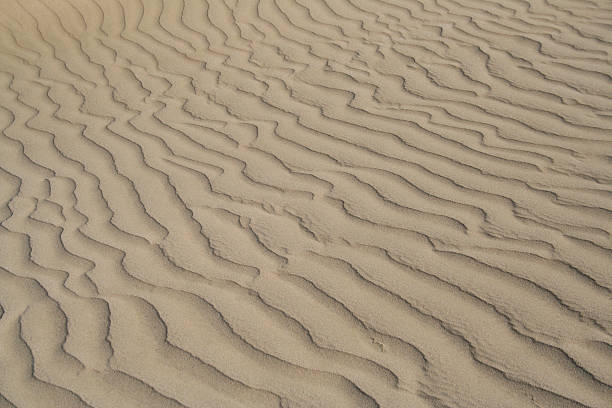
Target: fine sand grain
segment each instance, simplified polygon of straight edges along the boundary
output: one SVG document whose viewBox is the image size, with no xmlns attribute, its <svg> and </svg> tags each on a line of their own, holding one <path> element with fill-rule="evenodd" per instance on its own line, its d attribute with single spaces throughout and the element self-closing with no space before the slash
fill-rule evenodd
<svg viewBox="0 0 612 408">
<path fill-rule="evenodd" d="M 239 408 L 503 408 L 612 407 L 612 0 L 0 0 L 0 408 L 142 407 Z"/>
</svg>

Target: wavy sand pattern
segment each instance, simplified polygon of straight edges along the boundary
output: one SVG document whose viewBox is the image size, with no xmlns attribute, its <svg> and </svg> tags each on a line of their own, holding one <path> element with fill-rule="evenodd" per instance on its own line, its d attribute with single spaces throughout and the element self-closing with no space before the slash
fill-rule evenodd
<svg viewBox="0 0 612 408">
<path fill-rule="evenodd" d="M 333 407 L 612 407 L 612 2 L 605 0 L 4 0 L 0 1 L 0 407 L 273 407 L 284 408 Z"/>
</svg>

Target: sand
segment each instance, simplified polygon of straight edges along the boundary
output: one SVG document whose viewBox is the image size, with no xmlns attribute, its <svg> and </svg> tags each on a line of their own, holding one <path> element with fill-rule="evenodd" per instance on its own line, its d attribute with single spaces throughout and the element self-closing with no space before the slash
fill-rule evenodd
<svg viewBox="0 0 612 408">
<path fill-rule="evenodd" d="M 598 0 L 0 0 L 0 407 L 47 408 L 91 407 L 312 408 L 372 407 L 501 408 L 612 407 L 612 1 Z"/>
</svg>

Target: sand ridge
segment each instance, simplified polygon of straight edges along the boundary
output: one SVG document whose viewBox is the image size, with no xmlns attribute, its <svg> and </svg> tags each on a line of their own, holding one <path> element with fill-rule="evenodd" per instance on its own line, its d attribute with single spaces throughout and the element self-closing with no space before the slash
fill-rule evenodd
<svg viewBox="0 0 612 408">
<path fill-rule="evenodd" d="M 611 2 L 597 0 L 0 0 L 0 407 L 273 407 L 288 408 L 335 407 L 610 407 L 612 399 L 612 67 Z"/>
</svg>

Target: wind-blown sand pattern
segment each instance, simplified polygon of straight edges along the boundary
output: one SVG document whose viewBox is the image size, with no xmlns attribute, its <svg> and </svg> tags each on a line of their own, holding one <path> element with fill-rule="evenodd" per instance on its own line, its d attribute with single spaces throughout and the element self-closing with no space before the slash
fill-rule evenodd
<svg viewBox="0 0 612 408">
<path fill-rule="evenodd" d="M 597 0 L 1 0 L 0 5 L 0 407 L 297 407 L 612 407 L 612 2 Z"/>
</svg>

